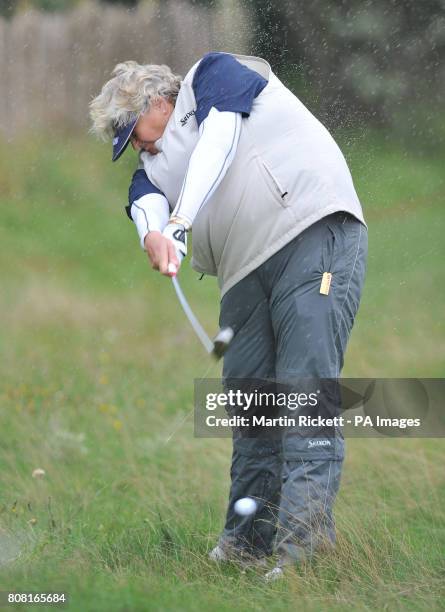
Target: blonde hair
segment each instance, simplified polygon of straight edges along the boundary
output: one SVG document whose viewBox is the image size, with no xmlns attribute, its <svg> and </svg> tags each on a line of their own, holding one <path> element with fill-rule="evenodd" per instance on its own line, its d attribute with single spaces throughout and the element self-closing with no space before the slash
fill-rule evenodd
<svg viewBox="0 0 445 612">
<path fill-rule="evenodd" d="M 116 129 L 124 126 L 134 119 L 142 112 L 148 110 L 152 102 L 161 97 L 168 98 L 171 102 L 175 103 L 182 81 L 180 76 L 174 75 L 169 67 L 165 65 L 141 65 L 133 61 L 127 61 L 116 65 L 112 73 L 114 76 L 103 86 L 100 94 L 92 100 L 89 106 L 92 123 L 90 131 L 100 138 L 106 140 L 114 135 Z"/>
</svg>

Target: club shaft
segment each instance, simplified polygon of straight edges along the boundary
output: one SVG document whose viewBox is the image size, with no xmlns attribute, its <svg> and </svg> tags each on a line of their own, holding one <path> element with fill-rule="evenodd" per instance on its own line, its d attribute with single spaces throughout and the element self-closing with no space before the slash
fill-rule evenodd
<svg viewBox="0 0 445 612">
<path fill-rule="evenodd" d="M 176 277 L 172 277 L 172 281 L 178 298 L 185 313 L 197 336 L 208 353 L 213 353 L 214 345 L 195 316 L 188 303 L 182 291 L 178 281 Z"/>
</svg>

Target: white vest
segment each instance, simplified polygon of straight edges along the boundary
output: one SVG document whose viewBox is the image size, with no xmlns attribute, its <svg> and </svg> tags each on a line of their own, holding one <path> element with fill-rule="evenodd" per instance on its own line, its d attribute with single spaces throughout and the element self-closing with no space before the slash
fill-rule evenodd
<svg viewBox="0 0 445 612">
<path fill-rule="evenodd" d="M 240 138 L 235 157 L 224 178 L 205 206 L 201 208 L 193 223 L 193 241 L 192 266 L 197 271 L 212 275 L 217 275 L 222 297 L 230 288 L 269 258 L 305 229 L 323 217 L 340 210 L 349 212 L 364 223 L 362 210 L 344 157 L 328 131 L 278 79 L 267 62 L 259 58 L 233 55 L 238 61 L 261 74 L 269 83 L 254 100 L 250 116 L 242 120 Z M 193 115 L 197 105 L 191 83 L 199 62 L 193 66 L 184 79 L 172 114 L 162 137 L 161 152 L 154 156 L 144 153 L 141 158 L 149 180 L 165 194 L 172 211 L 178 200 L 191 154 L 199 138 L 197 123 Z"/>
</svg>

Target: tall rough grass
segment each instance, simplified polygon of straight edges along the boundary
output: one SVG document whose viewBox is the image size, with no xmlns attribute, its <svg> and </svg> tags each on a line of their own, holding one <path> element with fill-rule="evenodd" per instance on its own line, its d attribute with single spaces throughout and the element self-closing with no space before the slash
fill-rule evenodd
<svg viewBox="0 0 445 612">
<path fill-rule="evenodd" d="M 175 300 L 170 284 L 150 269 L 140 249 L 134 228 L 122 211 L 132 160 L 128 158 L 117 168 L 102 160 L 108 153 L 91 141 L 71 139 L 62 144 L 43 141 L 0 147 L 0 176 L 2 211 L 0 268 L 2 276 L 1 310 L 0 465 L 0 590 L 31 591 L 66 590 L 71 597 L 71 610 L 379 610 L 439 610 L 443 603 L 444 497 L 443 440 L 349 439 L 342 485 L 336 509 L 338 540 L 336 550 L 292 571 L 281 584 L 265 585 L 260 572 L 241 572 L 236 566 L 219 567 L 209 562 L 206 552 L 214 545 L 224 519 L 230 460 L 230 440 L 193 438 L 193 378 L 219 375 L 219 365 L 208 363 Z M 369 139 L 345 144 L 370 227 L 370 256 L 366 289 L 346 361 L 345 376 L 438 376 L 444 372 L 442 300 L 443 160 L 409 157 L 377 140 L 369 153 Z M 200 280 L 186 267 L 182 273 L 183 285 L 209 332 L 216 328 L 218 295 L 213 279 Z M 44 478 L 31 477 L 35 468 L 45 469 Z"/>
</svg>

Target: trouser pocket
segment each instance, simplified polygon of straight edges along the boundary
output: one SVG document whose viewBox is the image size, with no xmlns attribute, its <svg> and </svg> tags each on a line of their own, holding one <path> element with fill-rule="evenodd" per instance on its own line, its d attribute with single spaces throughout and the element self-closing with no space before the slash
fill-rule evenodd
<svg viewBox="0 0 445 612">
<path fill-rule="evenodd" d="M 325 228 L 325 233 L 323 242 L 321 263 L 320 268 L 320 273 L 322 274 L 325 272 L 332 272 L 335 254 L 336 245 L 337 241 L 335 229 L 326 221 Z"/>
</svg>

